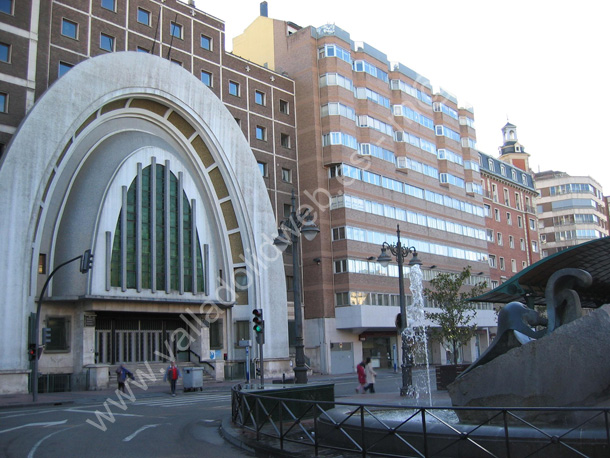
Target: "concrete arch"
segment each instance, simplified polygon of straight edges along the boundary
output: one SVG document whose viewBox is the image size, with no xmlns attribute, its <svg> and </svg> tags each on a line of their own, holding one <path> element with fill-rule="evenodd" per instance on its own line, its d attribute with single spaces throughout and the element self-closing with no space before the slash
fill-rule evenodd
<svg viewBox="0 0 610 458">
<path fill-rule="evenodd" d="M 0 164 L 0 211 L 3 216 L 0 226 L 5 237 L 0 242 L 0 255 L 4 261 L 0 272 L 7 285 L 0 292 L 0 304 L 5 316 L 0 334 L 0 381 L 3 386 L 14 386 L 26 377 L 27 316 L 34 310 L 39 278 L 37 271 L 38 253 L 48 249 L 51 262 L 50 268 L 79 253 L 97 238 L 96 229 L 101 217 L 103 196 L 124 157 L 143 145 L 161 149 L 182 162 L 181 166 L 190 172 L 201 194 L 207 196 L 209 211 L 213 212 L 221 251 L 226 257 L 219 263 L 228 274 L 236 267 L 245 266 L 253 273 L 249 294 L 249 305 L 267 310 L 268 324 L 275 337 L 266 342 L 266 355 L 280 359 L 287 357 L 287 322 L 284 269 L 281 257 L 270 244 L 277 230 L 267 191 L 250 148 L 233 118 L 218 98 L 190 73 L 166 60 L 141 53 L 126 52 L 109 54 L 88 60 L 76 66 L 54 84 L 35 105 L 18 130 Z M 74 267 L 57 276 L 57 291 L 73 299 L 86 297 L 90 290 L 86 279 Z M 94 267 L 90 279 L 93 290 L 103 273 Z M 77 243 L 67 243 L 63 228 L 69 228 Z M 74 214 L 84 219 L 75 223 Z"/>
</svg>

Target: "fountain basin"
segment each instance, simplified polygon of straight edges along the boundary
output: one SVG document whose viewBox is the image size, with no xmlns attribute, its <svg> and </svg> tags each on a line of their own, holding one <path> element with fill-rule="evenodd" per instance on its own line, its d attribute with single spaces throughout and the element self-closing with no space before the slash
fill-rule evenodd
<svg viewBox="0 0 610 458">
<path fill-rule="evenodd" d="M 594 457 L 610 456 L 606 428 L 588 424 L 579 428 L 552 426 L 541 426 L 533 427 L 512 425 L 466 424 L 448 421 L 447 412 L 454 409 L 413 408 L 404 410 L 404 419 L 395 420 L 397 409 L 376 411 L 348 406 L 341 406 L 327 411 L 317 420 L 317 439 L 320 445 L 342 447 L 356 451 L 360 447 L 364 447 L 368 453 L 373 453 L 400 456 L 414 456 L 418 453 L 424 456 L 473 458 L 495 456 L 551 456 L 555 458 L 575 457 L 574 448 L 585 456 Z M 503 418 L 502 411 L 495 409 L 496 413 L 500 412 L 499 419 Z M 457 418 L 456 413 L 452 413 L 453 420 Z"/>
</svg>

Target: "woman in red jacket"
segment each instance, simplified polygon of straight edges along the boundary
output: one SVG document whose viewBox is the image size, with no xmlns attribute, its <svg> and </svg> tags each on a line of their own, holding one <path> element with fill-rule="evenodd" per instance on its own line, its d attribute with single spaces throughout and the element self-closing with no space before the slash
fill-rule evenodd
<svg viewBox="0 0 610 458">
<path fill-rule="evenodd" d="M 366 380 L 365 365 L 364 361 L 363 361 L 358 364 L 357 369 L 358 381 L 359 385 L 356 389 L 356 393 L 361 393 L 362 395 L 365 391 Z"/>
</svg>

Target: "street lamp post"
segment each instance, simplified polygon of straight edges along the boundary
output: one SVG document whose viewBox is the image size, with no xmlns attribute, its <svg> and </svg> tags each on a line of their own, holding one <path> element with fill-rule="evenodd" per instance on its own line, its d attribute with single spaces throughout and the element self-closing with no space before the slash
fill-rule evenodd
<svg viewBox="0 0 610 458">
<path fill-rule="evenodd" d="M 81 260 L 81 264 L 80 269 L 81 273 L 86 273 L 91 269 L 93 261 L 93 255 L 91 254 L 91 250 L 86 250 L 83 255 L 80 255 L 58 265 L 50 274 L 47 278 L 44 284 L 37 302 L 37 307 L 34 325 L 34 336 L 35 352 L 33 361 L 32 376 L 32 387 L 33 402 L 37 402 L 38 392 L 38 370 L 39 348 L 40 343 L 39 338 L 40 318 L 43 299 L 48 286 L 52 278 L 59 269 L 77 260 Z"/>
<path fill-rule="evenodd" d="M 415 247 L 406 247 L 401 244 L 399 227 L 397 224 L 397 244 L 390 244 L 383 242 L 381 249 L 381 253 L 377 260 L 383 267 L 387 267 L 391 260 L 391 256 L 386 253 L 388 249 L 396 258 L 398 266 L 399 288 L 399 295 L 400 315 L 401 319 L 400 326 L 401 333 L 402 355 L 401 374 L 402 372 L 402 384 L 400 391 L 400 396 L 406 396 L 411 394 L 412 378 L 412 357 L 410 353 L 406 334 L 407 322 L 403 268 L 404 261 L 412 252 L 413 256 L 408 266 L 420 265 L 423 263 L 418 259 Z"/>
<path fill-rule="evenodd" d="M 299 243 L 300 235 L 302 235 L 309 241 L 313 240 L 319 232 L 319 228 L 315 224 L 308 208 L 297 214 L 295 202 L 296 200 L 294 191 L 293 189 L 291 200 L 291 210 L 290 217 L 286 220 L 282 221 L 278 230 L 278 235 L 274 241 L 274 245 L 283 252 L 290 243 L 292 246 L 293 270 L 293 286 L 296 342 L 295 347 L 295 365 L 294 369 L 295 377 L 295 383 L 307 384 L 307 368 L 305 364 L 305 360 L 303 338 L 303 322 L 301 308 L 301 293 Z M 289 234 L 289 239 L 286 234 L 287 230 Z"/>
</svg>

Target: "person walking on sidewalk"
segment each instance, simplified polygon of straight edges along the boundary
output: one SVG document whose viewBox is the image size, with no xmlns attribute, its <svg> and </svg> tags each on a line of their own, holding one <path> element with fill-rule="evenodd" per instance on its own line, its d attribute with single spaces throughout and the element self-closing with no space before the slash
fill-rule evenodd
<svg viewBox="0 0 610 458">
<path fill-rule="evenodd" d="M 369 391 L 371 394 L 375 392 L 374 386 L 376 373 L 373 369 L 371 359 L 370 357 L 366 359 L 365 366 L 365 370 L 366 380 L 368 383 L 364 388 L 365 391 Z"/>
<path fill-rule="evenodd" d="M 365 393 L 365 386 L 367 381 L 366 377 L 365 368 L 365 362 L 363 361 L 358 364 L 357 369 L 358 382 L 359 384 L 357 388 L 356 389 L 356 393 L 360 393 L 361 394 Z"/>
<path fill-rule="evenodd" d="M 182 375 L 179 369 L 176 365 L 174 361 L 172 360 L 169 367 L 167 369 L 164 377 L 164 381 L 169 380 L 170 384 L 171 392 L 172 396 L 176 396 L 176 385 L 178 378 Z"/>
<path fill-rule="evenodd" d="M 118 390 L 123 391 L 121 392 L 125 393 L 125 382 L 127 378 L 128 377 L 132 379 L 133 380 L 134 378 L 133 373 L 126 368 L 125 369 L 124 364 L 121 364 L 116 370 L 118 386 Z"/>
</svg>

